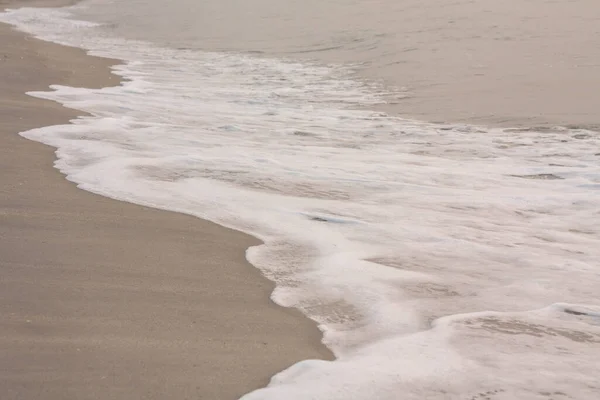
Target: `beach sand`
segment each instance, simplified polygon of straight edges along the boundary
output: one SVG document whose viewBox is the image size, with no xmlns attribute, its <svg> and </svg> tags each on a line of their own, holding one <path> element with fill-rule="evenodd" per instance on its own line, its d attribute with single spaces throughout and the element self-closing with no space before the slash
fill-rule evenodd
<svg viewBox="0 0 600 400">
<path fill-rule="evenodd" d="M 267 384 L 271 376 L 302 359 L 332 357 L 320 343 L 321 334 L 313 323 L 294 310 L 280 308 L 268 299 L 274 286 L 245 260 L 245 249 L 259 243 L 256 239 L 196 218 L 115 201 L 80 190 L 52 167 L 55 156 L 52 148 L 22 138 L 16 133 L 36 127 L 64 123 L 78 114 L 55 103 L 28 97 L 25 91 L 46 89 L 50 84 L 96 87 L 118 84 L 118 79 L 107 71 L 113 61 L 86 56 L 82 51 L 39 41 L 0 25 L 0 264 L 0 396 L 3 400 L 172 399 L 232 399 Z M 22 5 L 3 1 L 0 8 Z"/>
</svg>

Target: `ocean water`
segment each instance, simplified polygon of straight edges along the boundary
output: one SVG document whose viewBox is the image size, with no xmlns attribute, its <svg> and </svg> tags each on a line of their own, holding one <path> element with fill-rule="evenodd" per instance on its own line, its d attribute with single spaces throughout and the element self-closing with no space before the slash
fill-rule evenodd
<svg viewBox="0 0 600 400">
<path fill-rule="evenodd" d="M 231 51 L 308 60 L 314 59 L 327 63 L 360 63 L 360 75 L 397 89 L 380 110 L 427 121 L 442 121 L 524 127 L 572 124 L 600 129 L 600 92 L 594 84 L 600 75 L 600 3 L 596 0 L 337 0 L 202 0 L 174 0 L 166 8 L 163 1 L 137 0 L 120 1 L 92 0 L 90 10 L 78 13 L 82 18 L 103 22 L 118 36 L 149 41 L 171 47 L 215 51 Z"/>
<path fill-rule="evenodd" d="M 110 20 L 102 3 L 85 3 L 70 9 L 21 9 L 0 15 L 0 19 L 44 39 L 87 49 L 93 54 L 124 60 L 114 71 L 125 79 L 121 86 L 94 90 L 53 85 L 49 91 L 29 93 L 90 113 L 70 124 L 25 131 L 23 136 L 58 147 L 56 166 L 83 189 L 122 200 L 193 215 L 258 236 L 265 244 L 248 249 L 247 259 L 277 284 L 272 299 L 283 306 L 298 308 L 321 326 L 323 341 L 336 355 L 336 361 L 305 360 L 274 376 L 267 387 L 245 395 L 243 400 L 298 399 L 383 400 L 392 399 L 523 400 L 594 399 L 600 395 L 600 135 L 582 128 L 495 128 L 462 124 L 435 124 L 381 112 L 391 97 L 402 98 L 404 91 L 360 74 L 362 64 L 284 57 L 280 50 L 258 54 L 238 49 L 211 49 L 132 37 Z"/>
</svg>

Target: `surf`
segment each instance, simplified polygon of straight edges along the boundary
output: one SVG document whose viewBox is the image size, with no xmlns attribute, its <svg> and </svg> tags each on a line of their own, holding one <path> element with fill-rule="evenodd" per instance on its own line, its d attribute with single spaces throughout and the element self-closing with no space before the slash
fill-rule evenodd
<svg viewBox="0 0 600 400">
<path fill-rule="evenodd" d="M 22 133 L 25 137 L 57 147 L 57 168 L 83 189 L 120 200 L 194 215 L 259 237 L 265 244 L 248 249 L 247 259 L 277 285 L 271 298 L 281 306 L 298 308 L 319 324 L 325 344 L 337 355 L 335 362 L 306 360 L 275 376 L 268 387 L 247 395 L 245 399 L 306 398 L 352 399 L 441 398 L 543 399 L 556 392 L 584 400 L 595 394 L 600 336 L 597 289 L 600 234 L 597 225 L 600 178 L 597 150 L 600 141 L 596 132 L 565 128 L 516 130 L 456 124 L 434 124 L 401 118 L 374 110 L 388 95 L 377 86 L 358 78 L 348 65 L 323 64 L 234 53 L 176 49 L 117 37 L 102 24 L 73 20 L 69 10 L 21 9 L 3 14 L 0 19 L 43 39 L 87 49 L 91 54 L 124 60 L 113 71 L 124 79 L 119 87 L 93 89 L 52 86 L 49 91 L 29 93 L 91 114 L 66 125 L 46 127 Z"/>
</svg>

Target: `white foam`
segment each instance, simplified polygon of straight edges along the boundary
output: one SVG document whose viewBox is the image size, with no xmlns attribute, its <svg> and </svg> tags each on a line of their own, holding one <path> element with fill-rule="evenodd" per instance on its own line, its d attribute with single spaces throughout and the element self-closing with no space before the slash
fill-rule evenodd
<svg viewBox="0 0 600 400">
<path fill-rule="evenodd" d="M 594 398 L 599 392 L 600 329 L 598 325 L 600 274 L 600 177 L 599 134 L 581 130 L 517 131 L 461 126 L 439 126 L 368 112 L 368 106 L 379 101 L 373 87 L 352 80 L 344 68 L 236 55 L 167 49 L 111 37 L 98 25 L 70 21 L 68 11 L 22 9 L 2 14 L 0 19 L 42 38 L 86 48 L 94 54 L 124 59 L 116 72 L 129 80 L 118 87 L 95 90 L 54 86 L 51 91 L 30 93 L 93 114 L 64 125 L 31 130 L 22 135 L 58 147 L 57 167 L 82 188 L 114 198 L 195 215 L 256 235 L 266 244 L 248 250 L 248 259 L 278 285 L 272 298 L 281 305 L 297 307 L 321 325 L 325 343 L 336 353 L 337 361 L 304 361 L 274 377 L 269 387 L 249 394 L 244 399 L 505 399 Z"/>
</svg>

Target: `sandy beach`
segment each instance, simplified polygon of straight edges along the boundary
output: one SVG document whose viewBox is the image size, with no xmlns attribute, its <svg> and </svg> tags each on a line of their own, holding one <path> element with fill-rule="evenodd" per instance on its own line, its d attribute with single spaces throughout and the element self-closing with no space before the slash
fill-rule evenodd
<svg viewBox="0 0 600 400">
<path fill-rule="evenodd" d="M 248 392 L 244 400 L 429 400 L 596 399 L 600 334 L 598 194 L 600 189 L 599 93 L 594 86 L 600 66 L 600 9 L 597 0 L 467 1 L 416 0 L 361 2 L 334 0 L 281 1 L 101 0 L 64 10 L 20 9 L 2 15 L 1 20 L 70 48 L 42 42 L 0 25 L 0 277 L 0 399 L 236 399 Z M 3 6 L 68 4 L 59 0 L 0 2 Z M 335 362 L 299 360 L 333 358 L 321 341 L 339 357 Z M 213 220 L 237 232 L 187 215 Z M 89 57 L 77 47 L 110 59 Z M 294 306 L 320 324 L 322 332 Z"/>
<path fill-rule="evenodd" d="M 248 236 L 195 218 L 115 201 L 80 190 L 52 167 L 55 149 L 22 138 L 16 133 L 36 127 L 64 123 L 78 114 L 57 104 L 29 97 L 23 92 L 44 89 L 51 83 L 98 88 L 119 83 L 107 68 L 115 62 L 86 56 L 82 51 L 35 40 L 0 24 L 0 184 L 0 309 L 3 316 L 0 326 L 0 391 L 3 400 L 30 399 L 233 399 L 267 384 L 270 376 L 302 359 L 332 357 L 320 343 L 320 333 L 314 324 L 293 310 L 283 309 L 269 300 L 273 285 L 245 260 L 245 249 L 259 242 Z M 34 2 L 2 2 L 0 7 L 13 7 Z M 65 4 L 48 1 L 47 5 Z"/>
</svg>

